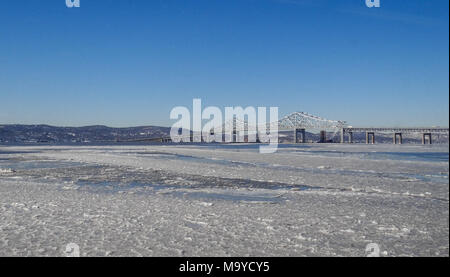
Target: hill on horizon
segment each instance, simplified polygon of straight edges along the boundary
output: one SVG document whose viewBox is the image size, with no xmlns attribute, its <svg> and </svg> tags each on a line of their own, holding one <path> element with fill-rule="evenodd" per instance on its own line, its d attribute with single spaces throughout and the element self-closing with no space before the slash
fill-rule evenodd
<svg viewBox="0 0 450 277">
<path fill-rule="evenodd" d="M 7 124 L 9 125 L 0 125 L 0 143 L 65 143 L 88 142 L 110 142 L 149 139 L 154 138 L 168 136 L 170 132 L 170 127 L 150 126 L 126 127 L 119 128 L 97 125 L 78 127 L 61 127 L 46 125 L 44 124 L 36 125 Z"/>
</svg>

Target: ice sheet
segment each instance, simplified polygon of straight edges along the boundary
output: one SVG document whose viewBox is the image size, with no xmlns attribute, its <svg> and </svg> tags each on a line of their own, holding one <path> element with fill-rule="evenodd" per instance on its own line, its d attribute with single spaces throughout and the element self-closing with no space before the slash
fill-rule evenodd
<svg viewBox="0 0 450 277">
<path fill-rule="evenodd" d="M 78 243 L 82 256 L 349 256 L 364 256 L 367 243 L 378 243 L 383 256 L 448 256 L 449 234 L 449 212 L 448 146 L 332 145 L 283 146 L 278 153 L 267 155 L 259 154 L 253 145 L 231 146 L 153 145 L 149 146 L 116 146 L 2 147 L 0 157 L 0 256 L 62 256 L 67 243 Z"/>
</svg>

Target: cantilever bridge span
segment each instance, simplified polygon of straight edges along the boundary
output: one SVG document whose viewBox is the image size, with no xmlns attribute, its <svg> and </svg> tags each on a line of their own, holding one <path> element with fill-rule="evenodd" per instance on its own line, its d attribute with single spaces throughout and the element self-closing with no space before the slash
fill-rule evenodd
<svg viewBox="0 0 450 277">
<path fill-rule="evenodd" d="M 449 128 L 376 128 L 354 127 L 349 126 L 346 121 L 334 120 L 330 120 L 303 112 L 295 112 L 286 116 L 275 122 L 272 122 L 261 125 L 252 125 L 241 118 L 235 118 L 227 122 L 221 126 L 221 130 L 233 130 L 234 135 L 252 131 L 264 131 L 269 130 L 286 131 L 290 130 L 294 131 L 294 143 L 306 143 L 306 130 L 320 130 L 320 142 L 327 142 L 326 133 L 328 131 L 334 132 L 333 137 L 340 132 L 340 143 L 353 143 L 353 133 L 366 133 L 366 144 L 375 144 L 375 135 L 378 133 L 391 133 L 393 136 L 393 144 L 403 144 L 403 134 L 410 133 L 422 134 L 422 144 L 432 143 L 432 134 L 449 134 Z M 169 142 L 171 137 L 152 139 L 154 141 Z M 192 141 L 193 134 L 187 141 Z"/>
</svg>

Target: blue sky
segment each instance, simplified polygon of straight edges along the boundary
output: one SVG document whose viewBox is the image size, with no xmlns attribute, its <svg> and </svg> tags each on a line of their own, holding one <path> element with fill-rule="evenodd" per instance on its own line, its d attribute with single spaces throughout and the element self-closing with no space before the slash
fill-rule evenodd
<svg viewBox="0 0 450 277">
<path fill-rule="evenodd" d="M 192 98 L 202 98 L 204 106 L 279 106 L 280 116 L 296 111 L 303 111 L 331 119 L 348 121 L 352 126 L 449 126 L 449 2 L 444 0 L 381 0 L 381 8 L 366 8 L 364 0 L 82 0 L 80 8 L 67 8 L 64 0 L 3 0 L 0 9 L 0 124 L 18 123 L 75 126 L 102 124 L 111 126 L 170 125 L 169 112 L 175 106 L 192 106 Z"/>
</svg>

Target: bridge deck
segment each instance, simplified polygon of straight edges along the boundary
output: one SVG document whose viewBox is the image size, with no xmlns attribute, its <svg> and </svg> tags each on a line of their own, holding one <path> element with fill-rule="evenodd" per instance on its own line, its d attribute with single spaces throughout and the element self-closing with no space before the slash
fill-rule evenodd
<svg viewBox="0 0 450 277">
<path fill-rule="evenodd" d="M 407 133 L 449 133 L 449 128 L 387 128 L 389 127 L 383 128 L 369 128 L 353 127 L 349 127 L 347 128 L 343 128 L 344 133 L 345 132 L 386 132 Z"/>
</svg>

